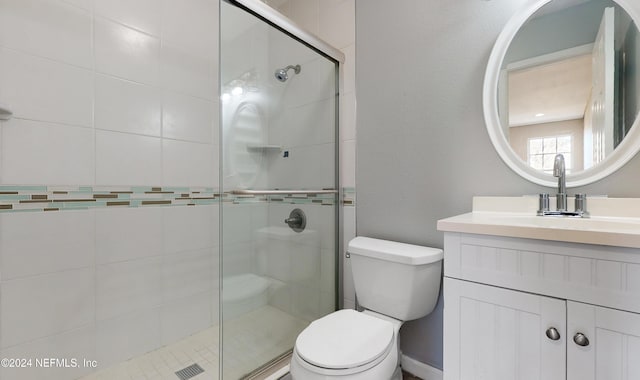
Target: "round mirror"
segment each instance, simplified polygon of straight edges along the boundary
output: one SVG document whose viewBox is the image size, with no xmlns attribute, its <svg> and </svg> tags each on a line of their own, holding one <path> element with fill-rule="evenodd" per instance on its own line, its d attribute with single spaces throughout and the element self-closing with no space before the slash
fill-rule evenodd
<svg viewBox="0 0 640 380">
<path fill-rule="evenodd" d="M 526 179 L 543 186 L 555 186 L 558 181 L 552 176 L 554 157 L 560 153 L 565 157 L 568 187 L 581 186 L 598 180 L 614 172 L 634 156 L 640 148 L 639 114 L 640 110 L 640 36 L 638 29 L 640 3 L 636 0 L 535 0 L 510 20 L 498 38 L 490 57 L 485 78 L 483 96 L 485 120 L 491 140 L 502 159 L 515 171 Z"/>
</svg>

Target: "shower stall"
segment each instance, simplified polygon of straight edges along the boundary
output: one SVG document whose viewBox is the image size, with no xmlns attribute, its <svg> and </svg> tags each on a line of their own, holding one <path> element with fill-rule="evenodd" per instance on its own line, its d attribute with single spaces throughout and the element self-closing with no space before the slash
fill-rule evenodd
<svg viewBox="0 0 640 380">
<path fill-rule="evenodd" d="M 247 379 L 289 354 L 297 335 L 309 322 L 338 308 L 340 198 L 338 169 L 338 70 L 342 54 L 299 28 L 260 1 L 190 0 L 120 1 L 108 0 L 0 0 L 0 359 L 0 380 Z"/>
<path fill-rule="evenodd" d="M 221 208 L 221 300 L 222 320 L 221 325 L 223 378 L 238 378 L 290 352 L 298 333 L 312 321 L 335 310 L 337 306 L 338 198 L 337 143 L 338 61 L 265 18 L 271 14 L 256 14 L 262 7 L 251 9 L 222 1 L 220 30 L 221 130 L 221 187 L 224 193 Z"/>
</svg>

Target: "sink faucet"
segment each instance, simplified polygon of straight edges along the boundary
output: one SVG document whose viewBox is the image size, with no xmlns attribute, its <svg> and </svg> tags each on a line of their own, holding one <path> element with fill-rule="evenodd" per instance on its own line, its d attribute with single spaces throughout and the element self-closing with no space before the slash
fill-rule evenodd
<svg viewBox="0 0 640 380">
<path fill-rule="evenodd" d="M 558 192 L 556 196 L 557 198 L 557 205 L 556 207 L 558 211 L 567 211 L 567 196 L 566 192 L 565 171 L 565 165 L 564 156 L 561 154 L 557 154 L 554 161 L 553 176 L 558 178 Z"/>
</svg>

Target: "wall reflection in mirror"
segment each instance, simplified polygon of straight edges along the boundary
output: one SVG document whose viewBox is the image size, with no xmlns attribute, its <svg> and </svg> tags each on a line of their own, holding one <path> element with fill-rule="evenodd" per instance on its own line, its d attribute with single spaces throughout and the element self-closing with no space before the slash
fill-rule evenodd
<svg viewBox="0 0 640 380">
<path fill-rule="evenodd" d="M 624 9 L 612 1 L 602 0 L 553 0 L 534 13 L 517 33 L 507 51 L 501 70 L 498 88 L 498 107 L 503 132 L 514 152 L 532 167 L 548 173 L 552 173 L 554 156 L 559 152 L 565 156 L 568 173 L 576 173 L 594 166 L 606 158 L 626 136 L 640 111 L 640 77 L 637 72 L 640 56 L 640 38 L 637 26 Z"/>
</svg>

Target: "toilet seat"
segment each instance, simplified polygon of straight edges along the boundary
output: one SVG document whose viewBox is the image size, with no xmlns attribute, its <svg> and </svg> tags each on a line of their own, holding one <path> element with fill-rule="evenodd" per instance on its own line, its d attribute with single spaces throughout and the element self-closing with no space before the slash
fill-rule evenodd
<svg viewBox="0 0 640 380">
<path fill-rule="evenodd" d="M 376 365 L 386 358 L 395 343 L 394 327 L 391 322 L 352 310 L 339 310 L 311 323 L 297 338 L 295 348 L 295 353 L 304 363 L 317 370 L 333 372 L 347 372 L 352 373 L 364 371 Z"/>
</svg>

